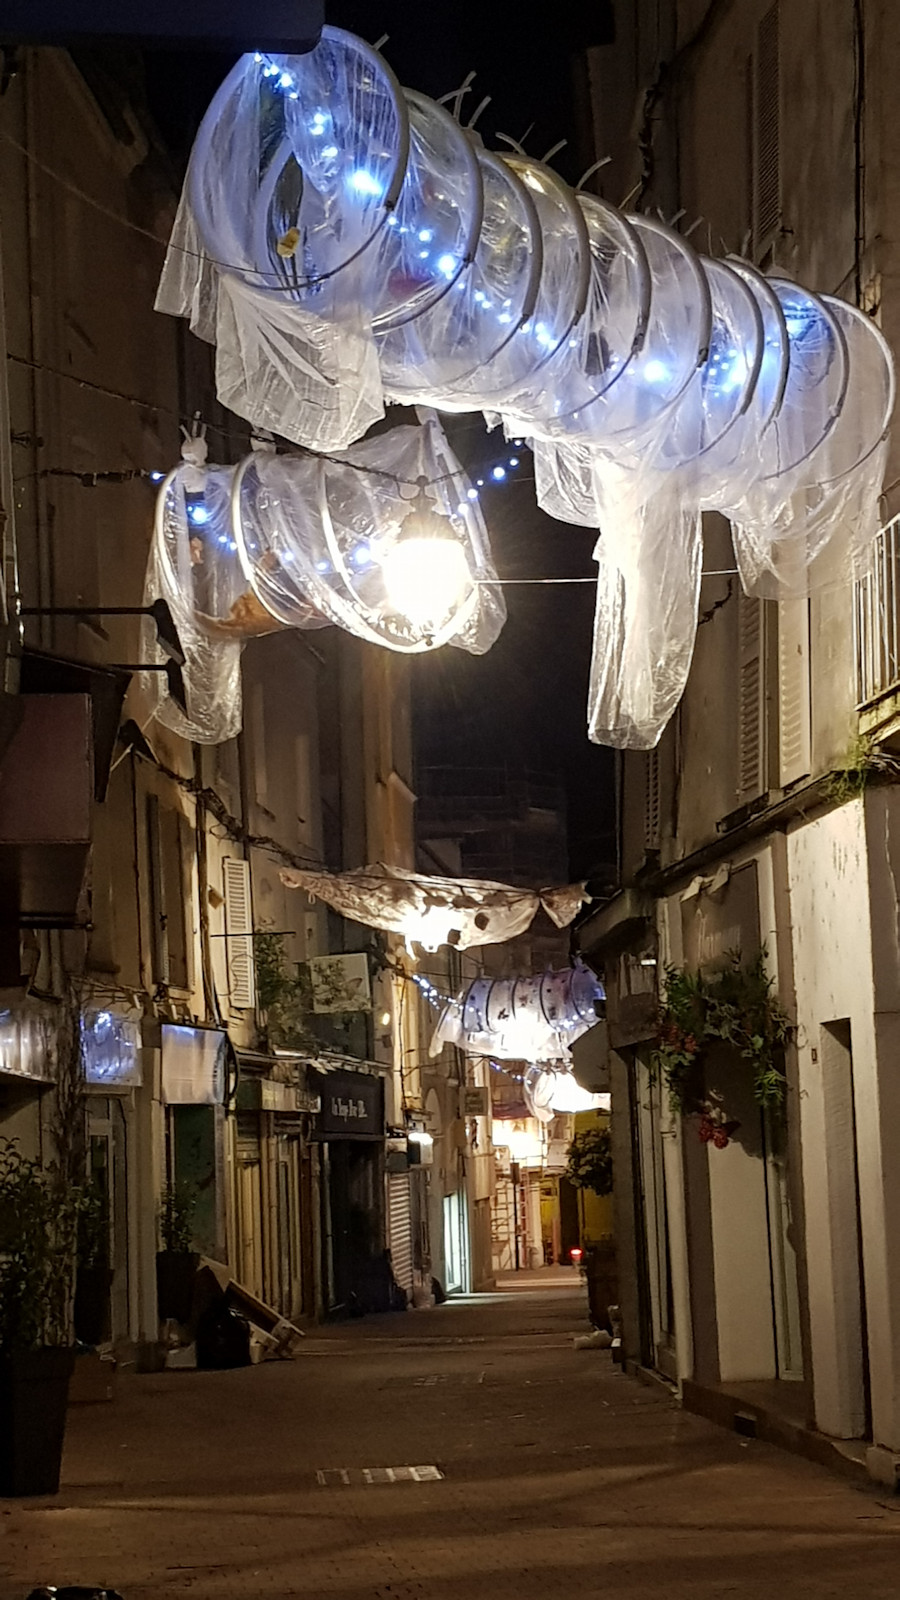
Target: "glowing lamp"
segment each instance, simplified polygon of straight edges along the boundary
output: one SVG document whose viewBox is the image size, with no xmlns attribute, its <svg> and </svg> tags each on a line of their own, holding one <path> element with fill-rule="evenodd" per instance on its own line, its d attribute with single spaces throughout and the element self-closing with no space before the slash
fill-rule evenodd
<svg viewBox="0 0 900 1600">
<path fill-rule="evenodd" d="M 459 606 L 471 581 L 466 553 L 449 520 L 434 510 L 425 492 L 424 481 L 420 480 L 416 499 L 411 510 L 404 519 L 395 542 L 382 554 L 381 563 L 387 595 L 393 607 L 418 627 L 436 627 Z"/>
</svg>

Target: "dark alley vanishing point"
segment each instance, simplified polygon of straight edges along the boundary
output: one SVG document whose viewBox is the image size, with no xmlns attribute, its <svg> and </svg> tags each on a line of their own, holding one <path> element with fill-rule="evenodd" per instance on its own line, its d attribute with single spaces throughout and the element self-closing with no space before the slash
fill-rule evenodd
<svg viewBox="0 0 900 1600">
<path fill-rule="evenodd" d="M 298 1360 L 225 1373 L 169 1372 L 155 1376 L 120 1376 L 116 1405 L 79 1406 L 71 1412 L 59 1497 L 4 1505 L 0 1511 L 0 1596 L 18 1600 L 37 1582 L 106 1583 L 130 1600 L 301 1595 L 366 1600 L 574 1600 L 577 1596 L 657 1597 L 842 1596 L 855 1591 L 861 1570 L 871 1600 L 897 1596 L 900 1567 L 899 1503 L 753 1440 L 745 1440 L 681 1411 L 666 1391 L 620 1373 L 606 1352 L 573 1350 L 572 1335 L 587 1328 L 582 1288 L 528 1289 L 456 1301 L 434 1310 L 333 1325 L 310 1334 Z M 405 1467 L 436 1471 L 389 1476 L 371 1469 Z"/>
</svg>

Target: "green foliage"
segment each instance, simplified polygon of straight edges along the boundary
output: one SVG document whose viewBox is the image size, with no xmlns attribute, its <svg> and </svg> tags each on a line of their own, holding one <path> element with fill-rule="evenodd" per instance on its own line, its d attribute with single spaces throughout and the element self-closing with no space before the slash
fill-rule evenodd
<svg viewBox="0 0 900 1600">
<path fill-rule="evenodd" d="M 878 767 L 877 757 L 870 738 L 860 735 L 852 743 L 841 766 L 830 773 L 825 784 L 825 796 L 835 804 L 845 804 L 861 795 Z"/>
<path fill-rule="evenodd" d="M 193 1248 L 193 1220 L 196 1207 L 196 1194 L 192 1185 L 179 1181 L 166 1187 L 162 1196 L 159 1211 L 159 1226 L 163 1250 L 179 1253 L 191 1252 Z"/>
<path fill-rule="evenodd" d="M 291 973 L 282 935 L 264 932 L 255 937 L 254 946 L 258 999 L 265 1016 L 267 1037 L 271 1046 L 285 1049 L 312 1050 L 315 1046 L 315 1038 L 307 1021 L 312 1005 L 311 987 L 308 974 L 298 968 Z"/>
<path fill-rule="evenodd" d="M 723 968 L 710 976 L 672 967 L 666 969 L 664 1005 L 661 1012 L 653 1062 L 667 1087 L 673 1109 L 683 1112 L 690 1107 L 691 1083 L 705 1049 L 716 1040 L 733 1046 L 752 1070 L 754 1097 L 763 1108 L 778 1108 L 783 1104 L 786 1088 L 782 1057 L 791 1032 L 789 1020 L 772 993 L 772 981 L 765 971 L 763 950 L 752 963 L 743 966 L 739 951 L 730 953 Z"/>
<path fill-rule="evenodd" d="M 0 1144 L 0 1351 L 30 1351 L 49 1345 L 71 1344 L 71 1309 L 76 1257 L 76 1237 L 82 1198 L 81 1188 L 64 1179 L 60 1167 L 46 1167 L 23 1156 L 14 1140 L 1 1139 Z"/>
<path fill-rule="evenodd" d="M 609 1128 L 590 1128 L 577 1134 L 568 1147 L 565 1175 L 574 1186 L 591 1190 L 599 1196 L 609 1196 L 613 1190 L 613 1171 Z"/>
</svg>

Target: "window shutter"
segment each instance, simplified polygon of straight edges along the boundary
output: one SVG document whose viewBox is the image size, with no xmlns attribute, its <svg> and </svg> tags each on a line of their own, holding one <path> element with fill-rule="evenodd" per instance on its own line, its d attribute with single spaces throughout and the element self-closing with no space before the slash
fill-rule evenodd
<svg viewBox="0 0 900 1600">
<path fill-rule="evenodd" d="M 658 747 L 647 753 L 645 767 L 645 811 L 644 844 L 645 850 L 650 851 L 658 850 L 660 843 L 660 764 Z"/>
<path fill-rule="evenodd" d="M 241 858 L 225 857 L 224 864 L 225 918 L 229 999 L 234 1008 L 252 1008 L 255 1003 L 255 976 L 252 931 L 252 914 L 249 863 Z"/>
<path fill-rule="evenodd" d="M 758 23 L 752 75 L 752 219 L 753 254 L 757 259 L 766 252 L 781 224 L 780 118 L 779 3 L 775 0 Z"/>
<path fill-rule="evenodd" d="M 762 601 L 748 596 L 740 589 L 738 610 L 739 650 L 738 802 L 742 804 L 760 795 L 766 787 L 766 755 L 764 641 L 764 613 Z"/>
<path fill-rule="evenodd" d="M 779 734 L 779 785 L 784 787 L 809 773 L 811 752 L 810 682 L 809 663 L 809 601 L 804 597 L 781 602 L 778 607 Z"/>
</svg>

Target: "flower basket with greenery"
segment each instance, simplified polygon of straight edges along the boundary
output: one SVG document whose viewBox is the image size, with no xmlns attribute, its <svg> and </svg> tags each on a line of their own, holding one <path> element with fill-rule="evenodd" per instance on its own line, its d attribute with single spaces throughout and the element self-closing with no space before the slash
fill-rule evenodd
<svg viewBox="0 0 900 1600">
<path fill-rule="evenodd" d="M 567 1149 L 567 1164 L 564 1175 L 574 1187 L 588 1189 L 601 1197 L 610 1195 L 613 1191 L 613 1172 L 609 1128 L 589 1128 L 576 1134 Z"/>
<path fill-rule="evenodd" d="M 787 1085 L 782 1055 L 791 1035 L 790 1021 L 774 995 L 772 981 L 765 969 L 765 949 L 752 962 L 744 963 L 739 952 L 730 952 L 723 967 L 710 974 L 670 966 L 665 970 L 663 1003 L 652 1061 L 668 1091 L 671 1107 L 680 1114 L 701 1113 L 700 1138 L 722 1148 L 738 1124 L 727 1122 L 720 1108 L 711 1108 L 702 1092 L 702 1064 L 707 1051 L 718 1042 L 732 1047 L 751 1073 L 754 1100 L 763 1110 L 778 1111 L 783 1107 Z"/>
<path fill-rule="evenodd" d="M 63 1179 L 59 1169 L 24 1157 L 16 1142 L 0 1138 L 0 1495 L 49 1494 L 58 1490 L 69 1381 L 73 1366 L 72 1303 L 81 1190 Z"/>
</svg>

